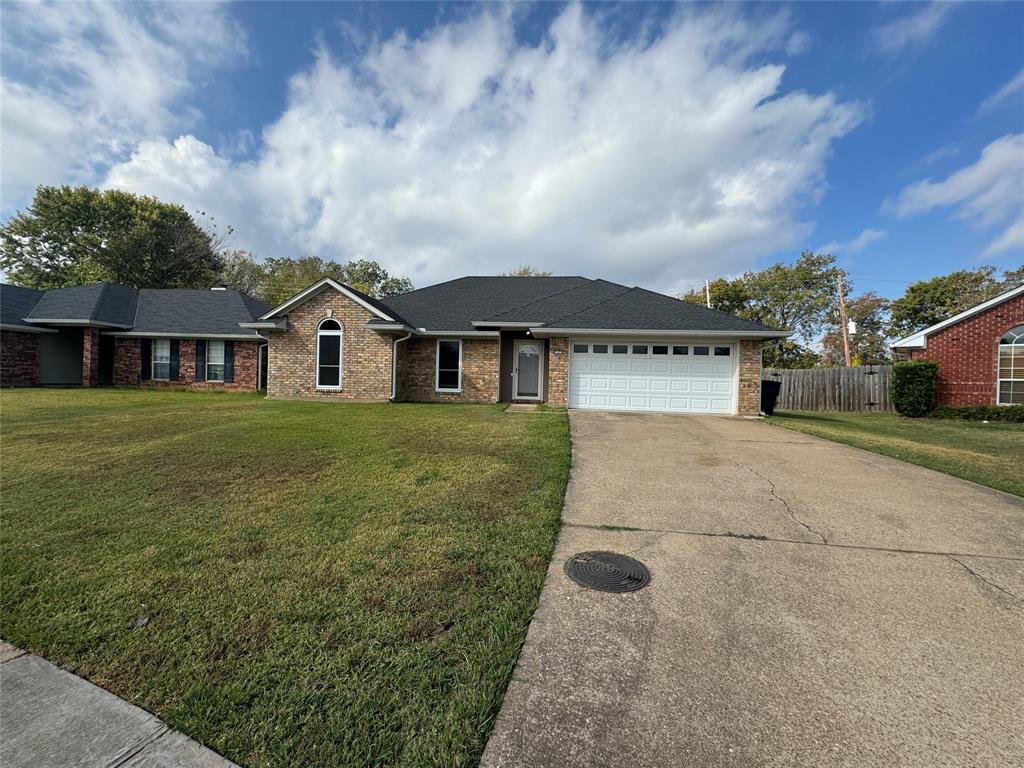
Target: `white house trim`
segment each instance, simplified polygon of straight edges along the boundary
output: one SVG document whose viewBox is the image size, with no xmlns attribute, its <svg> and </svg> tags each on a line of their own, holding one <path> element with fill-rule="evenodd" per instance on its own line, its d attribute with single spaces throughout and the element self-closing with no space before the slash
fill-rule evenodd
<svg viewBox="0 0 1024 768">
<path fill-rule="evenodd" d="M 915 333 L 890 345 L 895 349 L 911 348 L 916 349 L 923 349 L 927 347 L 927 337 L 936 332 L 959 322 L 1024 293 L 1024 283 L 999 295 L 966 310 L 943 321 Z"/>
<path fill-rule="evenodd" d="M 435 344 L 435 392 L 456 394 L 462 392 L 463 372 L 463 357 L 464 351 L 462 339 L 445 339 L 437 338 Z M 439 354 L 440 344 L 441 340 L 450 341 L 456 341 L 459 345 L 458 378 L 458 385 L 457 389 L 443 388 L 439 387 L 440 361 Z"/>
<path fill-rule="evenodd" d="M 529 329 L 532 335 L 539 338 L 555 336 L 621 337 L 656 338 L 662 339 L 687 338 L 749 339 L 754 338 L 783 338 L 792 335 L 792 331 L 760 331 L 756 330 L 744 331 L 718 331 L 691 329 L 687 330 L 618 329 L 582 329 L 535 327 Z"/>
<path fill-rule="evenodd" d="M 358 296 L 342 284 L 330 278 L 323 278 L 277 307 L 260 317 L 259 320 L 267 320 L 279 314 L 285 314 L 293 308 L 311 298 L 325 288 L 330 287 L 341 293 L 380 318 L 395 323 L 395 318 L 391 317 Z"/>
<path fill-rule="evenodd" d="M 48 333 L 57 333 L 57 329 L 51 329 L 39 327 L 35 327 L 28 325 L 13 324 L 7 323 L 0 323 L 0 330 L 6 330 L 37 334 Z"/>
</svg>

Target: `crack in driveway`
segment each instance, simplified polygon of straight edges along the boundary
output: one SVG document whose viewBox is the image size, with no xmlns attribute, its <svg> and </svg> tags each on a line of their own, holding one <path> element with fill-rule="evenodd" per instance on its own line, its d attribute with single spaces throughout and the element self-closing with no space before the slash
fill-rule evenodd
<svg viewBox="0 0 1024 768">
<path fill-rule="evenodd" d="M 959 565 L 971 575 L 984 583 L 994 588 L 1019 602 L 1024 603 L 1024 599 L 1009 590 L 1004 588 L 988 579 L 972 569 L 966 564 L 953 555 L 947 553 L 946 557 Z"/>
<path fill-rule="evenodd" d="M 727 538 L 739 541 L 759 543 L 764 542 L 828 548 L 857 550 L 897 554 L 938 556 L 954 558 L 965 557 L 1015 562 L 1024 562 L 1024 557 L 960 552 L 948 552 L 932 550 L 923 550 L 840 543 L 834 541 L 820 542 L 773 537 L 760 534 L 747 534 L 731 532 L 700 531 L 677 529 L 647 528 L 632 527 L 617 525 L 613 526 L 579 523 L 564 521 L 562 526 L 609 532 L 657 533 L 716 538 Z M 650 545 L 645 543 L 642 548 Z"/>
<path fill-rule="evenodd" d="M 829 544 L 828 538 L 810 525 L 799 518 L 793 510 L 787 500 L 778 494 L 775 483 L 769 478 L 750 467 L 737 462 L 733 462 L 736 466 L 749 472 L 768 484 L 770 492 L 770 496 L 782 503 L 791 519 L 812 534 L 820 538 L 823 544 Z"/>
</svg>

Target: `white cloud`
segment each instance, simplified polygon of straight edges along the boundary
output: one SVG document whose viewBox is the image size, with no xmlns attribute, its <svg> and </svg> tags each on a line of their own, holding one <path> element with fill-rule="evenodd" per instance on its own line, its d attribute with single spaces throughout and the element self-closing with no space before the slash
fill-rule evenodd
<svg viewBox="0 0 1024 768">
<path fill-rule="evenodd" d="M 982 102 L 980 109 L 981 113 L 992 111 L 1006 102 L 1024 92 L 1024 68 L 1015 77 L 1001 86 L 997 91 L 992 94 Z"/>
<path fill-rule="evenodd" d="M 868 228 L 863 230 L 858 236 L 848 241 L 833 241 L 826 244 L 817 249 L 817 252 L 838 255 L 842 255 L 861 252 L 870 245 L 886 237 L 888 232 L 881 230 Z"/>
<path fill-rule="evenodd" d="M 897 55 L 910 48 L 920 48 L 927 44 L 939 31 L 956 7 L 955 3 L 939 0 L 926 4 L 917 4 L 914 12 L 876 27 L 872 32 L 872 40 L 877 50 L 886 55 Z"/>
<path fill-rule="evenodd" d="M 941 181 L 924 180 L 904 188 L 895 201 L 887 201 L 883 209 L 901 218 L 923 213 L 939 208 L 955 207 L 958 218 L 973 220 L 984 226 L 1002 225 L 1008 227 L 985 250 L 986 256 L 1020 246 L 1024 230 L 1024 134 L 1009 134 L 994 141 L 984 148 L 977 162 L 957 171 Z"/>
<path fill-rule="evenodd" d="M 668 288 L 689 277 L 743 271 L 756 257 L 793 246 L 811 231 L 801 212 L 825 192 L 825 165 L 834 142 L 857 123 L 861 110 L 828 94 L 781 93 L 782 66 L 762 63 L 767 55 L 783 56 L 792 33 L 784 21 L 748 23 L 731 9 L 681 13 L 653 38 L 613 39 L 577 5 L 562 11 L 538 46 L 519 45 L 511 12 L 486 10 L 465 21 L 439 26 L 418 40 L 399 36 L 367 44 L 355 64 L 338 63 L 327 49 L 318 50 L 314 65 L 291 78 L 286 112 L 264 131 L 252 162 L 234 163 L 193 137 L 148 143 L 110 171 L 108 183 L 214 211 L 236 227 L 238 244 L 268 255 L 313 253 L 336 258 L 371 257 L 422 285 L 459 274 L 494 274 L 521 263 Z"/>
<path fill-rule="evenodd" d="M 190 126 L 199 115 L 188 103 L 196 75 L 245 54 L 245 37 L 223 7 L 209 4 L 101 3 L 14 3 L 5 5 L 1 41 L 4 51 L 2 135 L 3 182 L 0 209 L 6 210 L 23 203 L 36 184 L 91 181 L 114 161 L 123 159 L 140 140 Z"/>
</svg>

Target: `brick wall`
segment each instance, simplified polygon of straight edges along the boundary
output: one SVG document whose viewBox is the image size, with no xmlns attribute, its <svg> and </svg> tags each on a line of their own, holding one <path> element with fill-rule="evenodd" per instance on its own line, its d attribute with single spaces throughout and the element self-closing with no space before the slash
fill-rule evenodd
<svg viewBox="0 0 1024 768">
<path fill-rule="evenodd" d="M 398 360 L 398 400 L 418 402 L 497 402 L 499 395 L 499 347 L 497 339 L 464 338 L 462 349 L 462 392 L 456 393 L 435 391 L 436 359 L 436 338 L 414 337 L 399 345 Z"/>
<path fill-rule="evenodd" d="M 911 357 L 915 360 L 931 360 L 939 363 L 938 383 L 936 397 L 937 404 L 959 406 L 995 404 L 998 369 L 998 346 L 1000 337 L 1009 329 L 1024 323 L 1024 294 L 1011 299 L 930 335 L 927 339 L 927 349 L 912 350 Z"/>
<path fill-rule="evenodd" d="M 546 401 L 551 407 L 567 407 L 567 399 L 569 364 L 569 340 L 565 337 L 553 337 L 548 340 L 548 363 Z"/>
<path fill-rule="evenodd" d="M 294 309 L 288 314 L 288 331 L 270 333 L 268 395 L 272 397 L 315 397 L 329 399 L 385 400 L 391 397 L 391 357 L 392 337 L 366 329 L 365 324 L 375 315 L 333 288 L 328 288 Z M 329 314 L 342 325 L 343 332 L 342 355 L 342 388 L 338 390 L 317 390 L 316 385 L 316 358 L 317 326 Z"/>
<path fill-rule="evenodd" d="M 99 362 L 99 329 L 88 327 L 83 329 L 82 368 L 81 386 L 86 387 L 96 386 L 98 382 Z"/>
<path fill-rule="evenodd" d="M 739 340 L 739 378 L 738 411 L 739 415 L 757 415 L 760 411 L 761 380 L 762 374 L 762 340 Z"/>
<path fill-rule="evenodd" d="M 114 360 L 114 384 L 121 386 L 149 386 L 165 388 L 186 387 L 202 389 L 237 391 L 253 391 L 257 389 L 258 362 L 258 349 L 260 342 L 234 341 L 234 375 L 232 383 L 195 381 L 196 361 L 196 339 L 179 339 L 179 379 L 175 381 L 141 381 L 141 339 L 133 337 L 116 337 Z"/>
<path fill-rule="evenodd" d="M 0 386 L 6 387 L 35 386 L 38 382 L 39 334 L 0 329 Z"/>
</svg>

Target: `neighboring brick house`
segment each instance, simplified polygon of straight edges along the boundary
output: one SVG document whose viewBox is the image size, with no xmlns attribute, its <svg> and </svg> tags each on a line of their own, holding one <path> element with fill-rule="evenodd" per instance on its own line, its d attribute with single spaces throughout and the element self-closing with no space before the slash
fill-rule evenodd
<svg viewBox="0 0 1024 768">
<path fill-rule="evenodd" d="M 790 333 L 643 289 L 579 277 L 466 277 L 380 300 L 325 278 L 253 321 L 239 324 L 244 328 L 265 333 L 268 339 L 268 396 L 279 398 L 312 398 L 357 401 L 474 402 L 545 402 L 554 406 L 608 410 L 671 411 L 696 413 L 755 414 L 759 411 L 762 341 Z"/>
<path fill-rule="evenodd" d="M 1003 404 L 1024 404 L 1024 284 L 894 343 L 893 350 L 898 358 L 939 362 L 936 404 L 959 406 Z"/>
<path fill-rule="evenodd" d="M 238 325 L 267 313 L 267 307 L 249 296 L 227 289 L 143 289 L 100 283 L 43 291 L 0 284 L 0 385 L 5 386 L 85 386 L 112 385 L 209 388 L 252 391 L 259 388 L 267 340 L 256 331 Z"/>
</svg>

